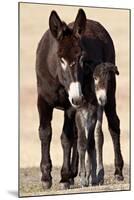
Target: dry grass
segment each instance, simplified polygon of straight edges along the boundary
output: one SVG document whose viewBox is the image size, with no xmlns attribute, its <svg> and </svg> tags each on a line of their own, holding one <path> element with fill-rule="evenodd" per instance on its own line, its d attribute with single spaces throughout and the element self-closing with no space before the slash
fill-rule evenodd
<svg viewBox="0 0 134 200">
<path fill-rule="evenodd" d="M 61 6 L 55 5 L 51 6 L 47 5 L 29 4 L 21 3 L 20 10 L 20 87 L 21 91 L 20 96 L 20 167 L 29 167 L 38 166 L 40 159 L 40 143 L 38 135 L 38 127 L 39 123 L 38 114 L 36 103 L 37 99 L 36 83 L 35 64 L 35 54 L 38 43 L 41 37 L 48 27 L 48 20 L 51 10 L 55 9 L 63 20 L 64 20 L 68 23 L 74 20 L 78 11 L 79 7 Z M 125 163 L 129 163 L 129 94 L 129 18 L 128 11 L 126 10 L 105 9 L 101 8 L 89 8 L 85 7 L 87 8 L 82 8 L 86 11 L 87 18 L 96 20 L 103 24 L 110 34 L 113 39 L 115 45 L 116 51 L 116 55 L 117 65 L 120 71 L 120 75 L 117 79 L 117 90 L 116 94 L 117 98 L 117 110 L 121 123 L 121 143 L 123 156 Z M 51 146 L 51 155 L 54 166 L 62 166 L 62 152 L 60 140 L 60 135 L 62 130 L 63 120 L 63 112 L 56 110 L 55 109 L 52 122 L 53 130 L 53 136 Z M 104 118 L 103 128 L 105 141 L 104 146 L 104 162 L 109 165 L 113 163 L 114 158 L 113 153 L 113 148 L 109 134 L 107 128 L 107 122 Z"/>
<path fill-rule="evenodd" d="M 40 179 L 41 175 L 39 168 L 34 168 L 36 167 L 30 168 L 22 168 L 20 171 L 20 196 L 31 196 L 44 195 L 63 194 L 79 193 L 92 192 L 112 191 L 129 190 L 130 188 L 129 173 L 129 169 L 128 165 L 125 165 L 124 170 L 124 181 L 120 182 L 119 182 L 116 180 L 115 180 L 113 175 L 114 171 L 113 166 L 106 166 L 105 169 L 105 180 L 104 185 L 100 186 L 91 186 L 83 188 L 80 187 L 80 183 L 78 175 L 77 177 L 76 177 L 74 186 L 71 187 L 73 188 L 66 190 L 61 190 L 59 189 L 60 173 L 60 168 L 56 167 L 54 167 L 52 173 L 53 179 L 53 183 L 52 188 L 45 191 L 43 190 Z"/>
</svg>

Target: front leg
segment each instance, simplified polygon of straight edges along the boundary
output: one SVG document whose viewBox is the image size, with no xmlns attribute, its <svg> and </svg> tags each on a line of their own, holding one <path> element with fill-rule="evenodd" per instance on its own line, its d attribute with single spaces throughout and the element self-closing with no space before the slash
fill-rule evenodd
<svg viewBox="0 0 134 200">
<path fill-rule="evenodd" d="M 65 111 L 64 118 L 64 122 L 63 129 L 61 137 L 61 142 L 63 150 L 63 163 L 61 171 L 61 179 L 60 183 L 61 189 L 66 189 L 70 188 L 70 180 L 74 180 L 73 179 L 75 176 L 76 175 L 72 173 L 71 168 L 71 152 L 74 142 L 75 138 L 74 133 L 74 123 L 75 123 L 74 119 L 74 115 L 69 116 L 67 112 L 68 111 Z M 76 160 L 78 159 L 76 158 L 75 158 Z M 76 155 L 77 157 L 77 154 Z"/>
<path fill-rule="evenodd" d="M 46 103 L 42 96 L 39 95 L 38 98 L 38 107 L 40 123 L 39 128 L 39 135 L 41 142 L 41 160 L 40 167 L 42 174 L 42 179 L 41 177 L 42 184 L 44 189 L 47 189 L 51 187 L 52 183 L 52 178 L 51 173 L 52 165 L 50 155 L 50 145 L 52 133 L 51 125 L 52 113 L 53 109 Z"/>
<path fill-rule="evenodd" d="M 79 168 L 80 182 L 82 187 L 88 186 L 89 182 L 88 183 L 89 179 L 88 181 L 86 173 L 85 158 L 87 144 L 87 140 L 85 136 L 85 132 L 81 130 L 78 130 L 78 144 L 77 142 L 79 157 Z"/>
<path fill-rule="evenodd" d="M 95 129 L 95 144 L 96 152 L 97 168 L 97 177 L 98 181 L 97 179 L 98 184 L 102 185 L 104 181 L 104 173 L 103 158 L 103 148 L 104 138 L 102 130 L 103 113 L 103 107 L 99 106 L 98 105 L 97 117 L 97 121 Z"/>
</svg>

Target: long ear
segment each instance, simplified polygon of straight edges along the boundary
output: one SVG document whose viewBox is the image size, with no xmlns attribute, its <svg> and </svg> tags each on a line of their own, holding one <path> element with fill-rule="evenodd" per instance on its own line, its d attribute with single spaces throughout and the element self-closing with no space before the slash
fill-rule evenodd
<svg viewBox="0 0 134 200">
<path fill-rule="evenodd" d="M 79 9 L 78 13 L 75 20 L 73 30 L 74 34 L 79 37 L 84 33 L 86 26 L 86 17 L 85 12 L 81 9 Z"/>
<path fill-rule="evenodd" d="M 119 72 L 117 66 L 115 66 L 114 69 L 115 74 L 118 75 L 119 75 Z"/>
<path fill-rule="evenodd" d="M 112 63 L 107 62 L 105 63 L 101 63 L 104 65 L 103 70 L 104 71 L 106 72 L 111 71 L 115 73 L 117 75 L 119 75 L 119 72 L 117 66 L 116 66 Z"/>
<path fill-rule="evenodd" d="M 50 30 L 53 36 L 58 40 L 61 38 L 63 30 L 67 27 L 65 23 L 61 21 L 57 13 L 55 12 L 57 11 L 52 11 L 50 16 L 49 19 L 49 24 Z"/>
</svg>

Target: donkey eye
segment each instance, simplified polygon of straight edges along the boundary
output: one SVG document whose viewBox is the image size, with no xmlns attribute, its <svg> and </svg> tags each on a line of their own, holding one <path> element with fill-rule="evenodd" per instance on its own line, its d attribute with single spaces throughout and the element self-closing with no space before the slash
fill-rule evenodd
<svg viewBox="0 0 134 200">
<path fill-rule="evenodd" d="M 65 63 L 64 62 L 63 58 L 60 58 L 61 63 Z"/>
<path fill-rule="evenodd" d="M 76 63 L 74 60 L 71 64 L 70 62 L 70 67 L 73 67 Z"/>
<path fill-rule="evenodd" d="M 95 76 L 94 75 L 94 80 L 97 81 L 99 79 Z"/>
</svg>

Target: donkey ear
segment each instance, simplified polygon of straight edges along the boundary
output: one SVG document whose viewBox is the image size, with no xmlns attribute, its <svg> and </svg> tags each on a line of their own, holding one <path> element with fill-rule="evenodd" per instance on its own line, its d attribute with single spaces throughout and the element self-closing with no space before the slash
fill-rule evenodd
<svg viewBox="0 0 134 200">
<path fill-rule="evenodd" d="M 116 75 L 119 75 L 119 72 L 117 66 L 115 66 L 114 71 Z"/>
<path fill-rule="evenodd" d="M 61 21 L 57 13 L 55 12 L 57 11 L 52 11 L 50 16 L 49 19 L 49 24 L 50 30 L 53 36 L 58 40 L 59 40 L 62 34 L 63 26 L 65 27 L 67 25 Z"/>
<path fill-rule="evenodd" d="M 86 17 L 85 12 L 81 9 L 79 9 L 78 13 L 75 20 L 73 30 L 74 34 L 79 37 L 84 33 L 86 26 Z"/>
</svg>

